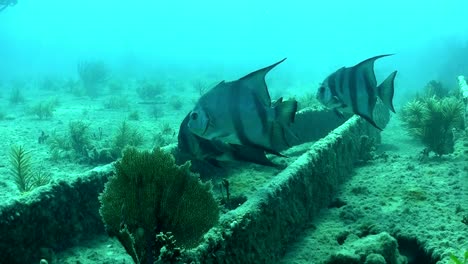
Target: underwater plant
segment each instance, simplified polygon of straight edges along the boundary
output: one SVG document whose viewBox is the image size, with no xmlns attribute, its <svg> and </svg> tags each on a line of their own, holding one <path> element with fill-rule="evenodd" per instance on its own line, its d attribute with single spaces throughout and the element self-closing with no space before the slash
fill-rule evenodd
<svg viewBox="0 0 468 264">
<path fill-rule="evenodd" d="M 108 100 L 104 102 L 104 107 L 107 109 L 111 109 L 115 110 L 128 108 L 129 106 L 129 102 L 127 97 L 125 96 L 111 96 L 111 97 L 107 99 Z"/>
<path fill-rule="evenodd" d="M 151 106 L 151 109 L 150 107 L 149 112 L 150 116 L 156 119 L 160 118 L 160 117 L 164 116 L 164 109 L 158 105 L 154 104 L 156 105 Z"/>
<path fill-rule="evenodd" d="M 153 145 L 156 147 L 162 147 L 167 145 L 175 140 L 175 132 L 172 128 L 169 123 L 163 123 L 160 127 L 160 128 L 159 132 L 153 135 Z"/>
<path fill-rule="evenodd" d="M 99 61 L 86 61 L 78 64 L 77 68 L 79 76 L 83 84 L 84 89 L 86 94 L 91 97 L 95 97 L 99 95 L 101 91 L 101 86 L 108 80 L 109 76 L 109 72 L 107 66 L 103 62 Z"/>
<path fill-rule="evenodd" d="M 140 120 L 140 116 L 138 111 L 137 110 L 133 110 L 135 111 L 130 112 L 128 116 L 128 119 L 131 120 L 137 121 Z"/>
<path fill-rule="evenodd" d="M 174 262 L 181 250 L 174 245 L 187 248 L 195 246 L 206 232 L 217 223 L 219 216 L 219 207 L 212 193 L 212 187 L 210 183 L 202 183 L 197 175 L 190 172 L 190 162 L 179 167 L 171 154 L 159 149 L 141 152 L 134 148 L 127 148 L 124 152 L 123 158 L 115 164 L 116 173 L 110 177 L 100 198 L 101 205 L 100 213 L 109 236 L 116 236 L 120 242 L 136 263 L 155 263 L 171 257 Z M 172 249 L 172 254 L 167 253 Z"/>
<path fill-rule="evenodd" d="M 25 192 L 29 191 L 33 188 L 32 183 L 33 175 L 31 163 L 31 158 L 29 153 L 21 146 L 12 146 L 10 153 L 10 165 L 11 163 L 10 173 L 14 179 L 16 185 L 21 192 Z"/>
<path fill-rule="evenodd" d="M 14 105 L 22 103 L 24 103 L 25 99 L 22 93 L 20 88 L 17 86 L 15 86 L 11 91 L 9 99 L 10 103 Z"/>
<path fill-rule="evenodd" d="M 47 145 L 48 145 L 51 152 L 51 157 L 54 162 L 59 162 L 57 161 L 61 158 L 63 153 L 67 153 L 72 150 L 71 144 L 69 138 L 58 134 L 55 131 L 49 135 L 45 141 Z"/>
<path fill-rule="evenodd" d="M 61 85 L 60 80 L 56 78 L 49 76 L 40 81 L 38 85 L 39 87 L 39 89 L 49 91 L 57 91 L 60 89 Z"/>
<path fill-rule="evenodd" d="M 321 108 L 322 106 L 322 104 L 318 101 L 316 97 L 316 93 L 310 92 L 309 93 L 305 93 L 305 94 L 297 98 L 298 106 L 298 110 L 301 110 L 305 108 L 313 108 L 311 107 L 317 108 Z"/>
<path fill-rule="evenodd" d="M 177 111 L 182 109 L 183 105 L 183 104 L 182 100 L 178 97 L 175 96 L 171 98 L 170 104 L 174 110 L 178 110 Z"/>
<path fill-rule="evenodd" d="M 58 100 L 59 99 L 55 98 L 47 101 L 42 101 L 33 106 L 30 110 L 32 114 L 34 114 L 38 116 L 40 120 L 45 119 L 47 119 L 52 117 L 56 107 L 58 104 Z"/>
<path fill-rule="evenodd" d="M 112 94 L 121 94 L 124 89 L 124 84 L 119 80 L 114 79 L 110 81 L 108 85 L 108 89 L 111 95 Z"/>
<path fill-rule="evenodd" d="M 465 251 L 463 259 L 459 258 L 452 254 L 450 255 L 450 259 L 452 264 L 468 264 L 468 250 L 466 251 Z"/>
<path fill-rule="evenodd" d="M 136 90 L 137 93 L 140 98 L 145 101 L 149 101 L 154 100 L 157 96 L 162 94 L 165 90 L 164 84 L 162 82 L 154 81 L 156 82 L 143 81 L 139 83 L 139 85 Z"/>
<path fill-rule="evenodd" d="M 72 148 L 77 154 L 81 155 L 86 156 L 87 150 L 90 144 L 90 139 L 89 130 L 88 132 L 89 125 L 85 123 L 82 121 L 71 121 L 69 124 L 69 128 L 70 144 Z"/>
<path fill-rule="evenodd" d="M 10 153 L 10 174 L 18 188 L 22 193 L 30 191 L 35 188 L 49 183 L 50 179 L 50 175 L 42 172 L 36 172 L 33 170 L 30 152 L 26 151 L 23 146 L 12 146 Z"/>
<path fill-rule="evenodd" d="M 127 146 L 132 146 L 134 147 L 139 146 L 143 143 L 144 139 L 137 129 L 133 128 L 125 121 L 123 121 L 119 127 L 117 132 L 114 137 L 114 139 L 112 145 L 112 151 L 115 157 L 121 157 L 121 153 L 123 149 Z"/>
<path fill-rule="evenodd" d="M 433 97 L 420 100 L 415 100 L 406 104 L 402 110 L 400 116 L 404 126 L 411 135 L 421 140 L 423 144 L 427 147 L 427 153 L 432 151 L 438 155 L 442 155 L 452 153 L 454 148 L 454 144 L 453 129 L 459 129 L 463 128 L 463 105 L 461 101 L 453 97 L 438 98 Z"/>
<path fill-rule="evenodd" d="M 424 88 L 425 93 L 424 97 L 428 98 L 432 97 L 441 98 L 449 96 L 450 90 L 449 88 L 445 87 L 442 83 L 442 82 L 435 80 L 430 80 L 432 81 L 428 82 Z"/>
<path fill-rule="evenodd" d="M 70 78 L 71 79 L 66 80 L 63 85 L 65 90 L 75 96 L 78 97 L 84 96 L 86 94 L 85 90 L 79 81 L 75 80 Z"/>
</svg>

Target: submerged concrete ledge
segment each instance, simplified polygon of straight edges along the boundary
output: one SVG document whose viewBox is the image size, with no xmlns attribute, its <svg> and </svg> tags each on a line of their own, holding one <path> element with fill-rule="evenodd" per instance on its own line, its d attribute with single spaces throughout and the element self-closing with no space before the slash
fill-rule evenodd
<svg viewBox="0 0 468 264">
<path fill-rule="evenodd" d="M 270 182 L 259 190 L 257 195 L 236 209 L 222 216 L 220 220 L 221 226 L 212 229 L 206 236 L 203 243 L 198 247 L 185 253 L 184 262 L 213 263 L 273 263 L 279 260 L 284 253 L 288 242 L 292 241 L 317 214 L 319 210 L 329 205 L 335 191 L 342 182 L 351 176 L 353 166 L 363 152 L 368 150 L 362 149 L 362 141 L 371 137 L 380 140 L 380 133 L 357 117 L 353 117 L 326 137 L 317 142 L 305 153 L 278 175 Z"/>
<path fill-rule="evenodd" d="M 91 238 L 96 234 L 105 232 L 99 212 L 100 203 L 97 197 L 102 191 L 109 175 L 113 172 L 111 164 L 106 166 L 98 167 L 70 181 L 63 180 L 49 185 L 38 188 L 8 204 L 0 206 L 0 263 L 38 263 L 41 258 L 51 259 L 54 253 L 78 244 L 81 240 Z"/>
<path fill-rule="evenodd" d="M 260 188 L 258 193 L 238 208 L 222 216 L 219 225 L 208 232 L 199 246 L 184 253 L 184 261 L 199 263 L 219 262 L 232 263 L 255 263 L 276 262 L 284 253 L 286 246 L 320 210 L 328 205 L 338 185 L 349 177 L 354 164 L 363 152 L 368 151 L 361 143 L 370 137 L 378 143 L 380 139 L 379 132 L 357 117 L 352 118 L 342 125 L 343 121 L 331 116 L 330 112 L 305 111 L 298 115 L 296 129 L 302 133 L 301 139 L 305 141 L 314 140 L 325 135 L 334 127 L 340 126 L 325 137 L 316 142 L 310 149 L 277 175 L 274 179 Z M 2 263 L 38 263 L 41 258 L 51 259 L 54 253 L 76 245 L 81 241 L 105 232 L 99 213 L 98 195 L 102 192 L 104 184 L 113 172 L 113 165 L 109 164 L 95 169 L 72 180 L 61 181 L 48 186 L 41 187 L 9 204 L 0 206 L 0 254 Z M 316 118 L 322 120 L 327 128 L 320 128 Z M 177 152 L 175 145 L 167 147 L 168 151 Z M 308 127 L 313 126 L 314 131 L 307 132 Z"/>
</svg>

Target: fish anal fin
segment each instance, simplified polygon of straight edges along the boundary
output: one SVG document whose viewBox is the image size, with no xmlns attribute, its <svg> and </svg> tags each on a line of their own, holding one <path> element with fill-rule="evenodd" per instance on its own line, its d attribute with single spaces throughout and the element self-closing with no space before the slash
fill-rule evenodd
<svg viewBox="0 0 468 264">
<path fill-rule="evenodd" d="M 369 123 L 377 129 L 381 131 L 383 131 L 383 129 L 379 127 L 371 117 L 361 114 L 356 114 L 363 118 Z"/>
<path fill-rule="evenodd" d="M 206 162 L 211 165 L 218 168 L 222 168 L 222 167 L 219 161 L 215 159 L 207 159 Z"/>
<path fill-rule="evenodd" d="M 393 71 L 377 88 L 377 94 L 378 96 L 382 101 L 391 111 L 395 113 L 395 110 L 393 105 L 394 87 L 394 82 L 397 72 L 398 71 Z"/>
</svg>

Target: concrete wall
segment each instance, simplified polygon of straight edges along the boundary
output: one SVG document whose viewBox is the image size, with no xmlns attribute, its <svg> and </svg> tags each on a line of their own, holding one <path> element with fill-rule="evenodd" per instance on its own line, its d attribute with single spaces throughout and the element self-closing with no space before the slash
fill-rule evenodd
<svg viewBox="0 0 468 264">
<path fill-rule="evenodd" d="M 274 178 L 272 182 L 258 192 L 257 196 L 222 217 L 220 227 L 212 229 L 202 244 L 197 248 L 186 253 L 186 261 L 192 261 L 200 263 L 213 263 L 217 262 L 232 263 L 275 263 L 284 253 L 288 242 L 293 240 L 314 217 L 321 209 L 329 205 L 335 191 L 341 183 L 349 177 L 354 163 L 365 150 L 361 149 L 360 143 L 364 136 L 379 138 L 378 131 L 356 117 L 354 117 L 326 137 L 315 143 L 311 149 L 300 157 L 291 165 Z"/>
<path fill-rule="evenodd" d="M 320 209 L 328 205 L 336 188 L 349 176 L 354 163 L 365 149 L 361 149 L 360 144 L 363 136 L 375 137 L 379 141 L 379 132 L 360 119 L 354 117 L 324 138 L 318 141 L 311 149 L 273 179 L 270 184 L 259 191 L 257 196 L 250 199 L 240 207 L 222 216 L 219 227 L 214 228 L 206 235 L 206 239 L 195 250 L 187 251 L 184 257 L 187 261 L 204 262 L 213 262 L 223 260 L 228 263 L 254 263 L 274 262 L 284 253 L 285 245 L 295 237 Z M 105 232 L 98 212 L 99 206 L 98 196 L 112 171 L 112 165 L 107 165 L 93 170 L 74 180 L 61 182 L 40 188 L 10 204 L 2 206 L 0 210 L 0 249 L 1 263 L 35 263 L 42 257 L 48 258 L 51 251 L 56 252 L 77 244 L 82 239 Z M 309 135 L 308 140 L 326 135 L 333 127 L 330 114 L 317 113 L 313 111 L 304 111 L 303 116 L 299 115 L 296 129 Z M 328 126 L 318 130 L 319 124 Z M 176 152 L 176 147 L 172 146 L 169 150 Z M 335 119 L 338 125 L 344 121 Z M 306 125 L 314 127 L 307 131 Z M 317 118 L 324 121 L 318 123 Z"/>
<path fill-rule="evenodd" d="M 103 190 L 104 184 L 112 171 L 112 166 L 108 165 L 91 171 L 72 181 L 64 181 L 38 188 L 31 193 L 23 196 L 10 204 L 0 207 L 0 263 L 38 263 L 41 258 L 49 258 L 53 253 L 78 244 L 83 239 L 91 238 L 96 234 L 105 232 L 98 210 L 100 206 L 98 195 Z"/>
</svg>

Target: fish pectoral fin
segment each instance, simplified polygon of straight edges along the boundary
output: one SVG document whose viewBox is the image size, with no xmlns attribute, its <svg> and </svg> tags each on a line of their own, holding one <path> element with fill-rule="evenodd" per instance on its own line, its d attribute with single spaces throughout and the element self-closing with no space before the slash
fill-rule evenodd
<svg viewBox="0 0 468 264">
<path fill-rule="evenodd" d="M 343 119 L 345 119 L 345 117 L 343 113 L 339 110 L 337 109 L 339 108 L 333 108 L 334 113 L 340 118 Z"/>
<path fill-rule="evenodd" d="M 344 104 L 340 98 L 336 96 L 333 96 L 332 99 L 332 103 L 335 104 L 340 104 L 344 105 Z"/>
<path fill-rule="evenodd" d="M 234 159 L 241 161 L 250 162 L 261 165 L 273 167 L 277 167 L 277 164 L 274 163 L 267 158 L 263 149 L 247 146 L 242 145 L 230 144 L 232 151 L 232 155 Z"/>
<path fill-rule="evenodd" d="M 215 159 L 207 159 L 206 162 L 211 165 L 218 168 L 222 168 L 222 166 L 221 166 L 219 161 Z"/>
<path fill-rule="evenodd" d="M 377 88 L 377 94 L 378 96 L 382 101 L 391 111 L 395 113 L 395 110 L 393 105 L 394 87 L 394 80 L 396 76 L 397 72 L 398 71 L 393 71 Z"/>
</svg>

